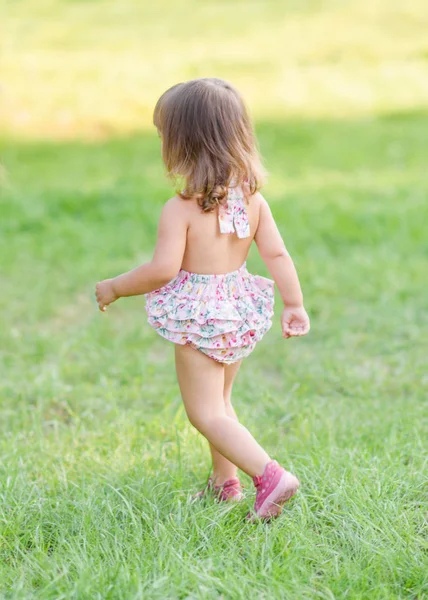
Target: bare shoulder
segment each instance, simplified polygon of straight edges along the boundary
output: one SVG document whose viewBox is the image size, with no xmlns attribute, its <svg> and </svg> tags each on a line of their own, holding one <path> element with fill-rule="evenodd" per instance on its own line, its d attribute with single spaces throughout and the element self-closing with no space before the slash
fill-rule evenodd
<svg viewBox="0 0 428 600">
<path fill-rule="evenodd" d="M 251 198 L 250 200 L 254 202 L 259 206 L 260 206 L 267 203 L 267 202 L 264 197 L 260 191 L 257 191 Z"/>
<path fill-rule="evenodd" d="M 257 192 L 254 196 L 255 200 L 256 199 L 258 210 L 260 216 L 267 214 L 271 214 L 271 209 L 269 203 L 263 195 L 259 192 Z"/>
<path fill-rule="evenodd" d="M 176 195 L 166 202 L 162 210 L 162 215 L 172 218 L 180 220 L 185 220 L 189 218 L 190 212 L 190 206 L 192 203 L 186 200 L 183 200 L 180 196 Z"/>
<path fill-rule="evenodd" d="M 251 195 L 248 199 L 248 205 L 255 214 L 259 217 L 262 211 L 264 206 L 268 204 L 262 194 L 258 191 L 255 194 Z"/>
<path fill-rule="evenodd" d="M 172 197 L 165 203 L 164 208 L 169 211 L 178 211 L 183 210 L 185 206 L 185 201 L 178 195 L 176 195 Z"/>
<path fill-rule="evenodd" d="M 244 184 L 242 187 L 247 204 L 253 204 L 254 206 L 258 206 L 265 201 L 262 195 L 259 191 L 257 191 L 253 194 L 252 195 L 248 185 L 249 184 Z"/>
</svg>

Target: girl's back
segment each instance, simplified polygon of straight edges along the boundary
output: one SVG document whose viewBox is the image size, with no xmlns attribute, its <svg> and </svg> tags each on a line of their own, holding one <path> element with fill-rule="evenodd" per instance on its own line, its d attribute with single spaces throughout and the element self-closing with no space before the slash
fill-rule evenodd
<svg viewBox="0 0 428 600">
<path fill-rule="evenodd" d="M 185 212 L 188 225 L 185 250 L 182 265 L 183 269 L 194 273 L 215 274 L 222 274 L 234 271 L 241 267 L 245 262 L 252 242 L 258 227 L 261 195 L 257 193 L 247 199 L 241 199 L 245 208 L 249 226 L 249 237 L 240 238 L 235 232 L 228 235 L 221 233 L 220 226 L 221 220 L 228 220 L 228 207 L 218 206 L 211 212 L 202 212 L 201 208 L 196 199 L 184 200 L 179 197 L 172 199 L 178 204 L 177 208 Z"/>
</svg>

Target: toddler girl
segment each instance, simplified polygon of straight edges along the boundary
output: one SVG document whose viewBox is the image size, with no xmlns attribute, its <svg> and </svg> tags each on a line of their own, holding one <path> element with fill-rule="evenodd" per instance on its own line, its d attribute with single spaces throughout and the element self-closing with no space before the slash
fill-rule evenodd
<svg viewBox="0 0 428 600">
<path fill-rule="evenodd" d="M 278 288 L 284 304 L 281 321 L 284 338 L 305 335 L 309 330 L 309 318 L 303 306 L 302 293 L 293 263 L 286 249 L 266 201 L 258 191 L 262 183 L 263 173 L 250 121 L 241 97 L 232 85 L 220 79 L 199 79 L 174 85 L 161 96 L 154 111 L 154 123 L 162 140 L 162 156 L 169 175 L 182 181 L 184 189 L 165 204 L 160 218 L 157 242 L 152 260 L 125 274 L 99 282 L 96 287 L 97 302 L 102 311 L 120 297 L 145 294 L 149 323 L 160 335 L 174 343 L 177 376 L 186 412 L 190 421 L 209 441 L 214 469 L 207 486 L 221 500 L 241 500 L 242 492 L 237 473 L 237 467 L 252 477 L 256 487 L 256 498 L 253 518 L 267 519 L 279 515 L 285 502 L 296 493 L 299 485 L 298 479 L 275 462 L 239 422 L 231 403 L 232 387 L 241 363 L 271 326 L 274 300 L 274 281 L 248 273 L 245 262 L 253 239 Z"/>
</svg>

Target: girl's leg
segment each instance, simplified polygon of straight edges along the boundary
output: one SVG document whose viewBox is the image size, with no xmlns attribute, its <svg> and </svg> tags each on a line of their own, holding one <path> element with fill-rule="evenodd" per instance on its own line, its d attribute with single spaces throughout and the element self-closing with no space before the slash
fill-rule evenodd
<svg viewBox="0 0 428 600">
<path fill-rule="evenodd" d="M 175 345 L 177 375 L 182 397 L 189 420 L 207 439 L 217 451 L 242 470 L 252 477 L 262 475 L 266 464 L 270 461 L 270 457 L 259 445 L 248 431 L 234 419 L 227 415 L 224 401 L 225 367 L 189 346 Z"/>
<path fill-rule="evenodd" d="M 215 449 L 215 448 L 210 442 L 210 449 L 212 457 L 213 471 L 213 478 L 216 485 L 221 485 L 227 481 L 236 477 L 237 475 L 237 467 Z M 223 397 L 225 406 L 226 414 L 231 418 L 238 421 L 237 417 L 231 402 L 231 398 L 233 383 L 241 364 L 241 361 L 224 366 L 224 378 Z"/>
</svg>

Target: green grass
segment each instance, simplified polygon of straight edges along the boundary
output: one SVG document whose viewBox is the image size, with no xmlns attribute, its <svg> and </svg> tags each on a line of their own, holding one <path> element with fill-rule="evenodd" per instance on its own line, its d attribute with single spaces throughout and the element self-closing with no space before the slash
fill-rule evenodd
<svg viewBox="0 0 428 600">
<path fill-rule="evenodd" d="M 245 3 L 245 25 L 238 33 L 234 19 L 244 8 L 243 3 L 223 4 L 227 20 L 207 2 L 191 12 L 188 24 L 177 3 L 169 2 L 168 18 L 160 19 L 161 5 L 150 10 L 135 2 L 115 14 L 113 4 L 27 0 L 9 5 L 4 56 L 8 80 L 30 95 L 9 105 L 2 154 L 4 174 L 0 205 L 0 599 L 148 599 L 152 600 L 326 599 L 428 599 L 427 475 L 427 386 L 428 325 L 426 225 L 428 221 L 428 112 L 423 110 L 426 61 L 423 5 L 412 0 L 403 10 L 398 3 Z M 186 421 L 173 371 L 173 348 L 146 326 L 143 298 L 121 300 L 102 316 L 93 299 L 94 281 L 130 268 L 151 255 L 160 208 L 171 193 L 164 178 L 156 133 L 146 129 L 149 104 L 175 78 L 202 74 L 205 64 L 210 74 L 230 77 L 247 92 L 256 120 L 260 144 L 271 176 L 265 192 L 301 276 L 313 330 L 306 339 L 283 342 L 278 322 L 243 366 L 233 394 L 238 415 L 270 453 L 297 473 L 303 487 L 276 523 L 247 525 L 244 517 L 254 498 L 249 479 L 244 477 L 248 493 L 244 505 L 231 508 L 211 503 L 189 505 L 188 496 L 203 484 L 210 468 L 207 445 Z M 278 110 L 281 57 L 272 40 L 285 45 L 280 33 L 291 32 L 289 53 L 284 60 L 295 73 L 296 88 L 306 85 L 305 53 L 321 67 L 313 89 L 296 113 L 287 102 Z M 348 104 L 333 86 L 326 102 L 322 92 L 334 78 L 367 86 L 375 101 L 367 105 L 352 86 L 347 89 Z M 128 62 L 141 43 L 135 15 L 142 15 L 157 59 Z M 68 66 L 69 85 L 82 101 L 70 95 L 71 125 L 63 128 L 55 108 L 69 92 L 64 65 Z M 115 85 L 104 106 L 105 85 L 119 64 L 124 64 L 126 85 Z M 239 35 L 259 43 L 256 54 L 244 53 L 237 42 Z M 38 65 L 32 81 L 19 73 L 25 59 Z M 21 100 L 32 108 L 34 119 L 19 121 Z M 252 271 L 266 272 L 255 252 L 248 261 Z M 214 44 L 220 24 L 226 59 Z M 298 23 L 313 28 L 305 46 Z M 123 62 L 109 66 L 112 54 L 122 49 Z M 387 87 L 385 72 L 403 85 Z M 162 54 L 162 35 L 170 27 L 171 35 Z M 324 47 L 343 49 L 337 60 Z M 321 35 L 327 23 L 338 35 Z M 142 92 L 142 112 L 132 103 Z M 155 77 L 142 76 L 149 64 Z M 261 15 L 273 29 L 260 27 Z M 205 52 L 189 54 L 198 44 Z M 272 106 L 264 100 L 273 89 Z M 368 74 L 382 71 L 380 81 Z"/>
<path fill-rule="evenodd" d="M 251 487 L 245 505 L 229 510 L 217 505 L 188 506 L 188 495 L 202 484 L 210 469 L 206 445 L 185 420 L 172 368 L 172 347 L 146 326 L 143 299 L 122 300 L 105 315 L 98 313 L 91 297 L 94 280 L 127 269 L 150 254 L 157 216 L 169 192 L 163 180 L 156 137 L 142 135 L 99 143 L 10 143 L 4 162 L 10 175 L 9 192 L 3 198 L 1 333 L 2 345 L 0 475 L 0 588 L 6 598 L 424 598 L 427 592 L 426 483 L 426 366 L 428 321 L 426 296 L 427 148 L 428 116 L 413 114 L 355 122 L 259 123 L 259 137 L 273 175 L 266 191 L 286 241 L 298 264 L 314 326 L 309 338 L 284 343 L 277 324 L 242 369 L 234 394 L 238 413 L 269 451 L 300 475 L 302 490 L 278 522 L 270 526 L 245 524 L 244 515 L 252 500 Z M 264 271 L 256 254 L 249 266 Z"/>
</svg>

